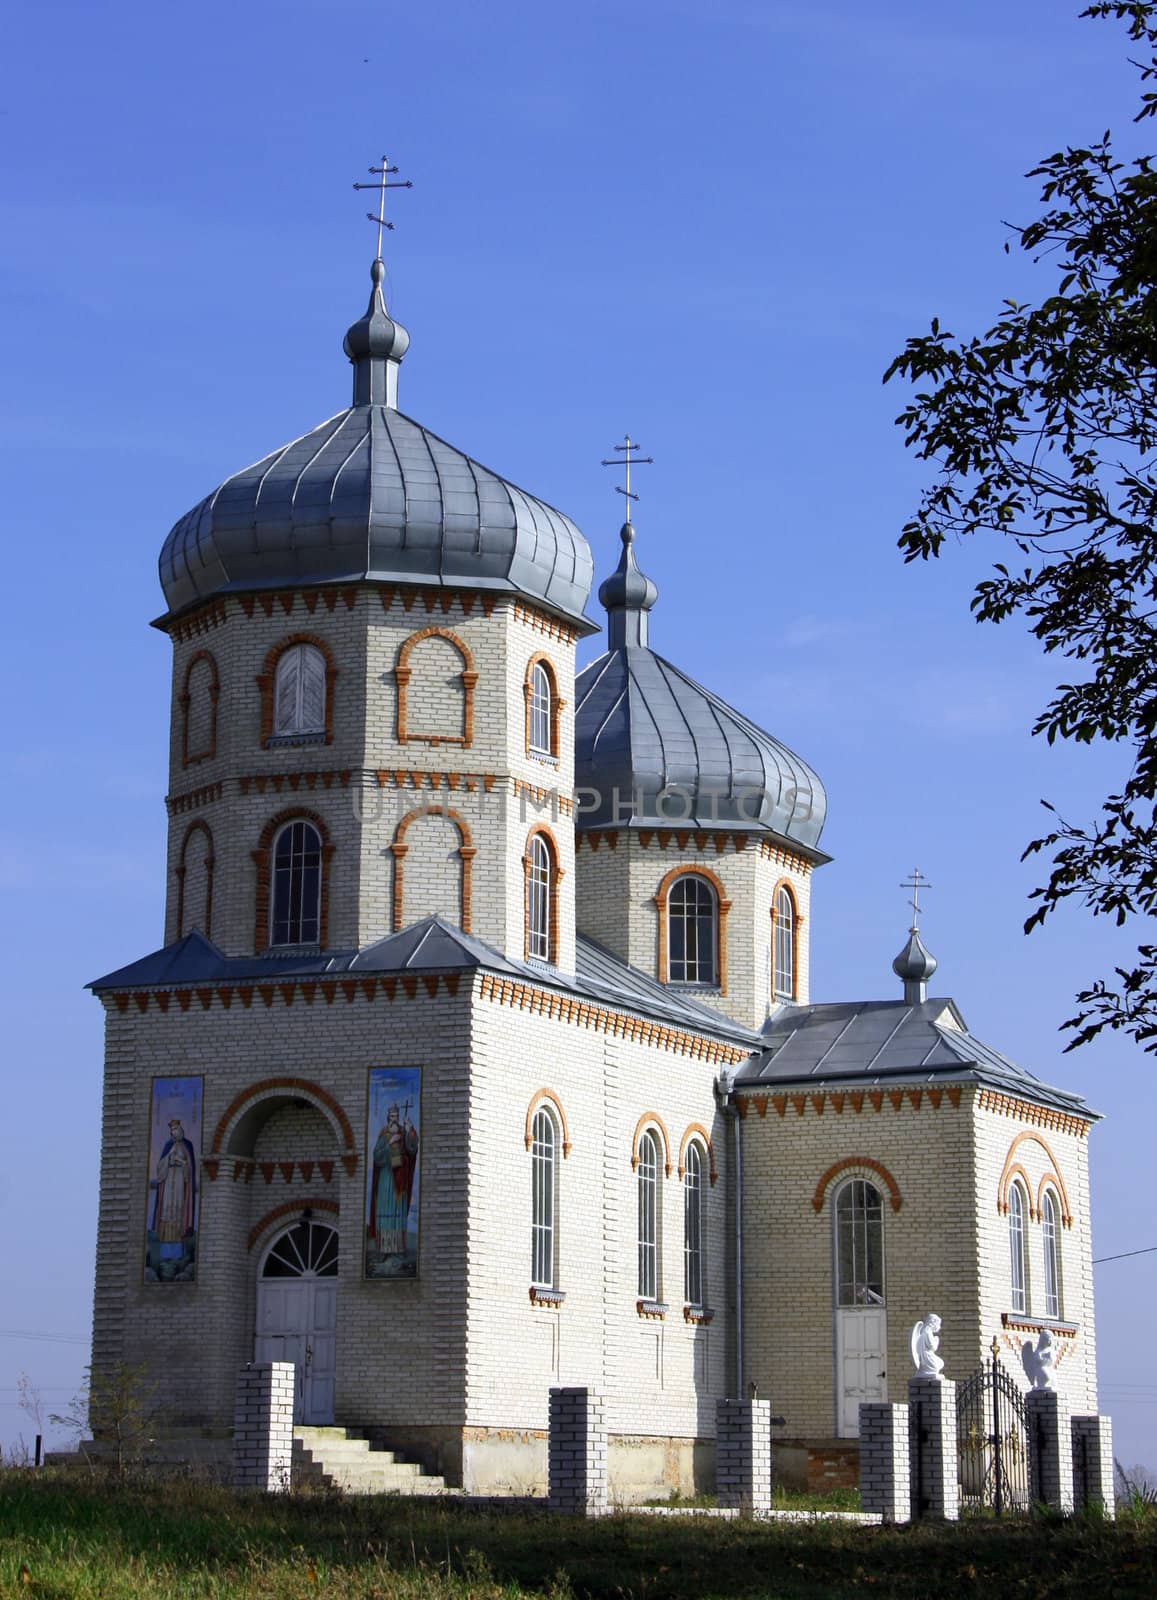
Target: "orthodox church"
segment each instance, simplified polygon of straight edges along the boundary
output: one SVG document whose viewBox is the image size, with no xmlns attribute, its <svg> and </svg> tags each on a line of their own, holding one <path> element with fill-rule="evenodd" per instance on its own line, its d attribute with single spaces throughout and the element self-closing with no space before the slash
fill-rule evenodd
<svg viewBox="0 0 1157 1600">
<path fill-rule="evenodd" d="M 1076 1411 L 1096 1411 L 1087 1137 L 1096 1114 L 972 1036 L 956 1001 L 928 995 L 936 965 L 915 927 L 876 999 L 813 1003 L 809 992 L 810 896 L 828 801 L 808 763 L 651 648 L 657 585 L 641 571 L 629 520 L 617 569 L 601 583 L 606 649 L 576 672 L 594 574 L 589 544 L 567 516 L 473 460 L 398 408 L 399 371 L 411 340 L 387 310 L 377 258 L 368 307 L 344 337 L 354 385 L 351 406 L 230 477 L 176 523 L 159 558 L 173 664 L 164 947 L 91 984 L 107 1016 L 93 1368 L 145 1363 L 156 1388 L 166 1449 L 176 1458 L 228 1459 L 237 1373 L 250 1360 L 293 1360 L 299 1423 L 356 1428 L 447 1483 L 486 1493 L 542 1488 L 550 1386 L 584 1383 L 606 1396 L 612 1493 L 624 1499 L 712 1487 L 716 1400 L 757 1390 L 782 1416 L 779 1468 L 812 1481 L 854 1468 L 859 1402 L 905 1395 L 908 1329 L 934 1309 L 950 1377 L 970 1374 L 997 1339 L 1016 1372 L 1024 1338 L 1052 1334 L 1057 1384 Z"/>
</svg>

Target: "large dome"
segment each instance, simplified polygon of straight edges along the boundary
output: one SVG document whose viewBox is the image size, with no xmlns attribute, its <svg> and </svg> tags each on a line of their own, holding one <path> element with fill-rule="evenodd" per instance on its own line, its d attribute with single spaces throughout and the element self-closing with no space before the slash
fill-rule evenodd
<svg viewBox="0 0 1157 1600">
<path fill-rule="evenodd" d="M 614 827 L 685 827 L 757 832 L 790 841 L 815 858 L 824 860 L 817 848 L 826 815 L 826 794 L 818 775 L 789 749 L 648 647 L 648 614 L 658 594 L 654 585 L 638 570 L 633 551 L 634 532 L 629 523 L 622 530 L 624 550 L 618 571 L 601 586 L 600 597 L 608 609 L 610 650 L 584 668 L 576 683 L 576 791 L 593 791 L 598 801 L 585 794 L 576 824 L 581 829 Z"/>
<path fill-rule="evenodd" d="M 171 613 L 223 592 L 371 579 L 488 590 L 525 595 L 593 632 L 583 613 L 594 573 L 589 545 L 568 517 L 472 460 L 396 408 L 397 370 L 410 338 L 387 314 L 381 287 L 384 268 L 375 261 L 370 307 L 346 335 L 345 349 L 354 367 L 354 405 L 228 479 L 174 525 L 160 556 L 160 578 Z"/>
</svg>

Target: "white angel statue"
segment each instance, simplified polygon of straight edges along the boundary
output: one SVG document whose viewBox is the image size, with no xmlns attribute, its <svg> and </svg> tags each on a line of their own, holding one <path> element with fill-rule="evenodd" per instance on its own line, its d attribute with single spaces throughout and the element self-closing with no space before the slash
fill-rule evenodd
<svg viewBox="0 0 1157 1600">
<path fill-rule="evenodd" d="M 913 1326 L 910 1337 L 910 1349 L 917 1376 L 938 1380 L 942 1378 L 945 1362 L 938 1354 L 941 1317 L 935 1313 L 929 1313 L 927 1317 Z"/>
<path fill-rule="evenodd" d="M 1030 1339 L 1023 1342 L 1021 1351 L 1023 1367 L 1033 1389 L 1050 1389 L 1054 1387 L 1053 1376 L 1054 1355 L 1052 1334 L 1048 1328 L 1041 1328 L 1035 1347 Z"/>
</svg>

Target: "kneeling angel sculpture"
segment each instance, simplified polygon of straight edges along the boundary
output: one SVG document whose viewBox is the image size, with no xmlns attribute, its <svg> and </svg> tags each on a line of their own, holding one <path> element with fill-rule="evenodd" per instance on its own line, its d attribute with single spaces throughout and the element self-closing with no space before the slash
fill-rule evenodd
<svg viewBox="0 0 1157 1600">
<path fill-rule="evenodd" d="M 1054 1387 L 1053 1376 L 1054 1355 L 1052 1334 L 1048 1328 L 1041 1328 L 1035 1347 L 1031 1340 L 1023 1341 L 1021 1353 L 1025 1372 L 1033 1389 L 1050 1389 Z"/>
<path fill-rule="evenodd" d="M 938 1353 L 941 1318 L 935 1313 L 929 1313 L 927 1317 L 913 1326 L 910 1337 L 910 1349 L 917 1376 L 924 1378 L 941 1379 L 945 1363 Z"/>
</svg>

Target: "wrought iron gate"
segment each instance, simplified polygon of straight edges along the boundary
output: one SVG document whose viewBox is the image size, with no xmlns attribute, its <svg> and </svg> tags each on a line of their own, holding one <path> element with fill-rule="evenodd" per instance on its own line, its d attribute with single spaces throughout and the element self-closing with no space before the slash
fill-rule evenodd
<svg viewBox="0 0 1157 1600">
<path fill-rule="evenodd" d="M 958 1457 L 962 1510 L 975 1512 L 987 1509 L 998 1515 L 1029 1510 L 1028 1424 L 1024 1399 L 1014 1379 L 1001 1364 L 995 1339 L 992 1356 L 959 1389 L 957 1399 Z"/>
</svg>

